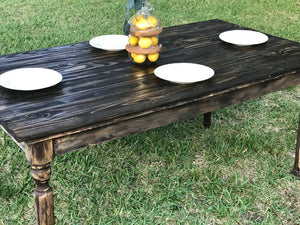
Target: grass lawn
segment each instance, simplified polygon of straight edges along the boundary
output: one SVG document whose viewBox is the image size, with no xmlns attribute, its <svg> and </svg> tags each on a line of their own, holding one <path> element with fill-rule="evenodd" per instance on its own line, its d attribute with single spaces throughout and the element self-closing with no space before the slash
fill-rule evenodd
<svg viewBox="0 0 300 225">
<path fill-rule="evenodd" d="M 213 124 L 210 130 L 203 130 L 202 116 L 84 149 L 54 158 L 52 165 L 51 185 L 54 193 L 56 224 L 63 224 L 228 224 L 300 224 L 300 180 L 294 177 L 291 173 L 296 142 L 296 133 L 300 110 L 300 85 L 292 88 L 213 112 Z M 122 33 L 127 1 L 65 0 L 0 0 L 0 55 L 84 41 L 103 34 Z M 151 0 L 156 15 L 164 27 L 216 18 L 221 19 L 278 36 L 300 42 L 300 24 L 300 0 L 222 0 Z M 35 222 L 32 192 L 34 187 L 30 174 L 30 167 L 25 159 L 25 155 L 2 130 L 0 136 L 0 224 L 31 224 Z"/>
</svg>

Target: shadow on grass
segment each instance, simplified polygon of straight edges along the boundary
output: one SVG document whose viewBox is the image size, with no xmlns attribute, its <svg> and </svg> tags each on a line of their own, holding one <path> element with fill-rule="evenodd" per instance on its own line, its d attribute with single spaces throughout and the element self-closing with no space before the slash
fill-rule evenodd
<svg viewBox="0 0 300 225">
<path fill-rule="evenodd" d="M 0 198 L 7 199 L 8 199 L 16 195 L 17 194 L 19 194 L 21 190 L 15 186 L 13 184 L 9 183 L 3 179 L 1 177 L 0 180 Z"/>
</svg>

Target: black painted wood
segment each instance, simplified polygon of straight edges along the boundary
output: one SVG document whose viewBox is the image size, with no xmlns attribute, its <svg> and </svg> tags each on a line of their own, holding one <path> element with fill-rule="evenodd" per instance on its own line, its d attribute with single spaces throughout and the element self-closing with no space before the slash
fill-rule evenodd
<svg viewBox="0 0 300 225">
<path fill-rule="evenodd" d="M 63 132 L 79 132 L 107 124 L 115 123 L 168 109 L 170 110 L 168 116 L 177 116 L 172 114 L 172 108 L 189 104 L 200 99 L 220 96 L 210 103 L 215 107 L 207 107 L 207 112 L 219 107 L 224 107 L 224 101 L 229 105 L 255 97 L 261 94 L 247 92 L 247 96 L 243 96 L 243 91 L 239 92 L 239 97 L 235 96 L 231 100 L 230 93 L 238 89 L 241 90 L 252 85 L 261 88 L 261 93 L 265 94 L 300 83 L 300 44 L 295 42 L 269 35 L 269 41 L 265 44 L 248 47 L 240 47 L 222 42 L 218 37 L 219 33 L 231 29 L 242 28 L 236 25 L 219 20 L 211 20 L 202 22 L 165 28 L 160 36 L 160 41 L 163 47 L 158 63 L 148 67 L 135 65 L 130 62 L 126 51 L 116 52 L 108 52 L 93 48 L 86 42 L 8 55 L 0 56 L 0 73 L 13 69 L 23 67 L 44 67 L 59 71 L 63 76 L 63 81 L 56 86 L 43 90 L 31 92 L 25 92 L 13 91 L 0 87 L 0 124 L 19 142 L 46 138 L 63 136 Z M 215 71 L 215 76 L 207 81 L 186 85 L 173 84 L 156 78 L 153 74 L 155 68 L 160 65 L 175 62 L 190 62 L 203 64 L 212 67 Z M 285 82 L 273 88 L 272 82 L 283 78 L 286 77 Z M 226 92 L 226 98 L 216 94 Z"/>
</svg>

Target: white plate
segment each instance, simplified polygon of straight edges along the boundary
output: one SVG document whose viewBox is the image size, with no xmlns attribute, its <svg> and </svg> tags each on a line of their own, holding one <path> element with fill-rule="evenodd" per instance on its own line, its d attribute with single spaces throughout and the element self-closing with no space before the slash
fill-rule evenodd
<svg viewBox="0 0 300 225">
<path fill-rule="evenodd" d="M 172 64 L 168 64 L 161 66 L 160 66 L 154 70 L 154 74 L 161 79 L 180 84 L 185 84 L 197 82 L 209 79 L 210 78 L 214 75 L 214 70 L 209 67 L 200 64 L 190 63 L 170 63 Z"/>
<path fill-rule="evenodd" d="M 268 36 L 262 33 L 256 31 L 246 30 L 230 30 L 232 31 L 227 31 L 220 34 L 219 37 L 222 41 L 240 46 L 245 46 L 261 44 L 266 42 L 267 40 L 268 42 Z"/>
<path fill-rule="evenodd" d="M 124 50 L 126 45 L 128 44 L 128 36 L 124 35 L 102 35 L 104 36 L 99 36 L 94 38 L 89 41 L 89 44 L 94 47 L 97 48 L 109 51 L 117 51 Z"/>
<path fill-rule="evenodd" d="M 17 69 L 11 70 L 0 75 L 0 85 L 6 88 L 14 90 L 28 91 L 37 90 L 53 86 L 60 82 L 62 79 L 62 75 L 58 72 L 50 69 L 42 68 L 19 68 L 21 69 Z"/>
</svg>

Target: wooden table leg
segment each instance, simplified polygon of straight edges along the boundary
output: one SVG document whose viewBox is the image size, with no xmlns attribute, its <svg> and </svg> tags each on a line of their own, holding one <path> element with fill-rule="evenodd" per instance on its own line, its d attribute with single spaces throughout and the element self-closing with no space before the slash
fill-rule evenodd
<svg viewBox="0 0 300 225">
<path fill-rule="evenodd" d="M 300 177 L 300 115 L 299 118 L 299 122 L 298 129 L 297 142 L 296 147 L 295 160 L 294 167 L 293 171 L 294 175 Z"/>
<path fill-rule="evenodd" d="M 34 192 L 34 198 L 36 214 L 37 222 L 38 225 L 54 225 L 54 208 L 53 195 L 52 190 L 49 184 L 50 177 L 51 173 L 51 169 L 50 164 L 54 157 L 52 144 L 52 140 L 48 141 L 37 143 L 30 145 L 25 145 L 25 151 L 27 159 L 31 165 L 31 175 L 35 182 L 36 186 Z"/>
<path fill-rule="evenodd" d="M 209 113 L 205 113 L 203 116 L 203 122 L 204 128 L 208 129 L 209 127 L 210 129 L 211 123 L 211 112 L 207 112 Z"/>
</svg>

